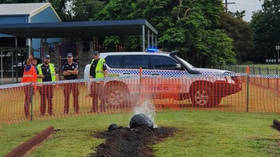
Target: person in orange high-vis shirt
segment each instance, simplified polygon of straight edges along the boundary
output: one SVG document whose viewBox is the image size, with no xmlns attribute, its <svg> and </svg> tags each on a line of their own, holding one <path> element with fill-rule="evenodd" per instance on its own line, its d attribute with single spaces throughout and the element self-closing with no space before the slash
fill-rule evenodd
<svg viewBox="0 0 280 157">
<path fill-rule="evenodd" d="M 37 81 L 37 73 L 35 68 L 31 63 L 33 58 L 31 55 L 27 60 L 25 65 L 24 70 L 23 76 L 21 82 L 24 83 L 36 83 Z M 29 85 L 24 87 L 25 99 L 24 108 L 25 116 L 27 119 L 30 115 L 29 114 L 29 106 L 31 101 L 31 97 L 33 93 L 32 89 L 31 91 L 32 85 Z M 35 85 L 34 86 L 35 88 Z"/>
</svg>

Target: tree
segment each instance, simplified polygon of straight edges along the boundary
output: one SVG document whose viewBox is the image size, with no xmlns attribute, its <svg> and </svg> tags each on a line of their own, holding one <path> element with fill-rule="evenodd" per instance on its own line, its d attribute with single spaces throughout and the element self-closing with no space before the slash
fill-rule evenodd
<svg viewBox="0 0 280 157">
<path fill-rule="evenodd" d="M 273 59 L 275 55 L 273 55 L 277 52 L 275 50 L 275 46 L 280 40 L 279 38 L 280 34 L 280 2 L 279 0 L 272 0 L 270 1 L 266 0 L 262 6 L 262 10 L 258 12 L 254 13 L 253 17 L 252 18 L 251 24 L 250 24 L 253 29 L 254 33 L 254 44 L 255 42 L 254 56 L 252 56 L 252 60 L 256 62 L 263 63 L 267 59 Z"/>
<path fill-rule="evenodd" d="M 223 10 L 222 2 L 218 0 L 207 1 L 203 0 L 152 0 L 154 1 L 138 0 L 134 1 L 128 0 L 111 0 L 98 14 L 96 19 L 100 20 L 133 19 L 143 18 L 148 20 L 159 32 L 159 47 L 165 50 L 178 50 L 183 52 L 183 57 L 195 65 L 200 66 L 220 65 L 234 63 L 235 61 L 235 56 L 233 50 L 232 41 L 225 32 L 220 29 L 221 14 Z M 207 59 L 211 57 L 211 61 Z M 215 41 L 217 42 L 211 42 L 211 40 Z M 201 62 L 203 60 L 206 62 Z"/>
<path fill-rule="evenodd" d="M 245 10 L 239 11 L 238 10 L 235 12 L 229 12 L 231 11 L 227 12 L 232 16 L 234 17 L 242 20 L 245 15 L 246 11 Z"/>
<path fill-rule="evenodd" d="M 183 57 L 192 63 L 197 66 L 204 66 L 230 64 L 235 62 L 235 57 L 233 49 L 233 42 L 226 33 L 222 30 L 221 23 L 221 15 L 223 11 L 223 5 L 221 0 L 213 0 L 209 1 L 201 0 L 151 0 L 153 1 L 144 0 L 72 0 L 73 7 L 72 14 L 65 11 L 66 2 L 71 0 L 50 0 L 56 10 L 64 20 L 110 20 L 133 19 L 147 19 L 158 31 L 159 48 L 170 51 L 175 50 L 183 51 Z M 112 44 L 116 43 L 125 45 L 125 50 L 132 50 L 139 47 L 136 41 L 139 41 L 139 37 L 132 36 L 130 37 L 105 37 L 104 44 L 106 46 L 112 47 Z"/>
<path fill-rule="evenodd" d="M 253 31 L 247 22 L 244 21 L 240 18 L 233 17 L 233 15 L 225 13 L 224 12 L 221 16 L 221 29 L 225 30 L 225 31 L 233 40 L 234 46 L 234 50 L 239 63 L 242 63 L 247 61 L 251 59 L 251 57 L 253 54 L 254 42 L 253 35 Z"/>
<path fill-rule="evenodd" d="M 95 19 L 98 12 L 102 10 L 102 8 L 106 5 L 103 5 L 107 2 L 103 2 L 99 0 L 73 0 L 73 11 L 74 17 L 73 15 L 73 20 L 78 21 L 82 21 L 93 20 Z"/>
<path fill-rule="evenodd" d="M 67 12 L 66 7 L 67 2 L 73 1 L 71 0 L 48 0 L 48 2 L 50 2 L 60 17 L 63 21 L 71 21 L 73 18 L 70 12 Z"/>
</svg>

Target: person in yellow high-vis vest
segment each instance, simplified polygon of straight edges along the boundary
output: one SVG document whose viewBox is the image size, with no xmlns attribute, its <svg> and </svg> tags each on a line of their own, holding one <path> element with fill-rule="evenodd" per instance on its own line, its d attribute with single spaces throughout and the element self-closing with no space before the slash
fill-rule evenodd
<svg viewBox="0 0 280 157">
<path fill-rule="evenodd" d="M 47 55 L 44 57 L 43 64 L 41 64 L 37 65 L 37 81 L 38 83 L 47 82 L 54 82 L 57 80 L 56 71 L 54 65 L 55 64 L 50 63 L 50 57 L 51 56 Z M 46 100 L 48 100 L 48 111 L 49 115 L 52 115 L 53 113 L 53 104 L 52 102 L 54 86 L 51 84 L 46 84 L 42 83 L 44 84 L 39 84 L 39 90 L 41 98 L 41 105 L 40 109 L 41 115 L 45 115 L 46 109 Z"/>
<path fill-rule="evenodd" d="M 91 61 L 90 72 L 90 76 L 91 78 L 100 79 L 107 77 L 108 74 L 106 65 L 105 60 L 105 59 L 100 58 L 100 55 L 98 51 L 94 51 L 93 54 L 93 60 Z M 103 90 L 103 83 L 101 82 L 93 82 L 91 85 L 91 92 L 90 96 L 92 97 L 92 107 L 91 112 L 98 112 L 98 98 L 101 100 L 100 109 L 101 112 L 105 112 L 105 104 Z"/>
</svg>

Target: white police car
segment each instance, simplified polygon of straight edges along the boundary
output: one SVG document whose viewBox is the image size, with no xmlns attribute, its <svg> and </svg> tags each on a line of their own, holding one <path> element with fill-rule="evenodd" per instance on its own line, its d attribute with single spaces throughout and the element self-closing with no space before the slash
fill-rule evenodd
<svg viewBox="0 0 280 157">
<path fill-rule="evenodd" d="M 217 106 L 221 101 L 223 97 L 239 92 L 241 89 L 241 84 L 240 77 L 236 76 L 233 72 L 223 70 L 200 68 L 195 67 L 176 55 L 178 53 L 158 53 L 136 52 L 113 52 L 111 53 L 101 53 L 99 58 L 103 58 L 106 60 L 109 76 L 139 76 L 139 68 L 142 67 L 142 73 L 145 84 L 141 84 L 141 86 L 145 86 L 147 92 L 154 98 L 163 98 L 170 97 L 182 100 L 190 98 L 194 106 L 203 106 L 208 107 Z M 105 89 L 106 103 L 111 106 L 124 104 L 131 100 L 132 95 L 139 97 L 139 91 L 135 91 L 135 87 L 131 87 L 124 81 L 116 79 L 117 80 L 106 81 Z M 84 79 L 89 79 L 90 64 L 85 67 L 84 75 Z M 166 93 L 174 93 L 174 89 L 178 93 L 176 97 L 171 94 L 163 94 Z"/>
</svg>

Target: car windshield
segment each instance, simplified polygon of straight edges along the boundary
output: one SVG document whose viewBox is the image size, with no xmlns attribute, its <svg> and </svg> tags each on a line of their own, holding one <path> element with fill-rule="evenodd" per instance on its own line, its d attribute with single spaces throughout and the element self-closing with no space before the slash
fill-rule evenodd
<svg viewBox="0 0 280 157">
<path fill-rule="evenodd" d="M 175 55 L 174 57 L 184 64 L 188 67 L 190 68 L 194 68 L 195 67 L 183 59 Z"/>
</svg>

